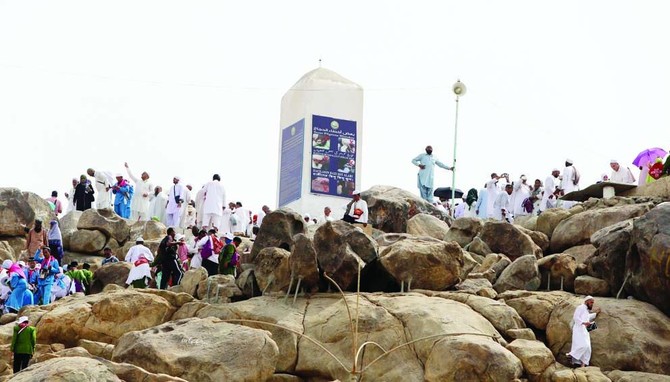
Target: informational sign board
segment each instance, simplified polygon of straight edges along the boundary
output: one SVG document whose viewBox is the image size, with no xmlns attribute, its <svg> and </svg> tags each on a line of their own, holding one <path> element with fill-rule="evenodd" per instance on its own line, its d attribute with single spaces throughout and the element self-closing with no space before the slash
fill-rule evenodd
<svg viewBox="0 0 670 382">
<path fill-rule="evenodd" d="M 356 176 L 357 122 L 353 121 L 317 115 L 312 115 L 311 184 L 311 193 L 320 194 L 349 198 L 356 187 L 355 180 Z"/>
<path fill-rule="evenodd" d="M 300 199 L 301 195 L 302 180 L 303 158 L 305 127 L 305 120 L 302 119 L 297 122 L 283 129 L 282 130 L 281 153 L 280 173 L 279 196 L 279 207 L 283 206 L 293 201 Z"/>
</svg>

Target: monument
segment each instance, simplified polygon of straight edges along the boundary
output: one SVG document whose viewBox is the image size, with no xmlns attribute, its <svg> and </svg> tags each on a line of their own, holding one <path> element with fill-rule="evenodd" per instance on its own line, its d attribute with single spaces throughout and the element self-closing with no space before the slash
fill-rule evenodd
<svg viewBox="0 0 670 382">
<path fill-rule="evenodd" d="M 290 208 L 302 214 L 308 214 L 314 218 L 322 218 L 324 206 L 331 207 L 333 218 L 341 218 L 345 212 L 344 208 L 350 199 L 353 191 L 361 186 L 363 91 L 361 86 L 328 69 L 318 68 L 307 73 L 283 96 L 281 104 L 279 151 L 278 206 Z"/>
</svg>

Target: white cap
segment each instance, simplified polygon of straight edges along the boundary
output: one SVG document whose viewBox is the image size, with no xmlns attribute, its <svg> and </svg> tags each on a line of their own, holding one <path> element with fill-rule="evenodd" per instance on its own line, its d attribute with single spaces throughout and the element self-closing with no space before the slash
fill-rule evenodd
<svg viewBox="0 0 670 382">
<path fill-rule="evenodd" d="M 229 240 L 233 240 L 234 238 L 233 234 L 229 232 L 228 232 L 224 234 L 224 238 Z"/>
<path fill-rule="evenodd" d="M 177 175 L 176 175 L 172 178 L 179 180 L 180 182 L 181 178 L 181 177 Z"/>
<path fill-rule="evenodd" d="M 561 171 L 557 168 L 553 168 L 552 171 L 553 172 L 559 172 Z"/>
<path fill-rule="evenodd" d="M 594 298 L 593 297 L 589 295 L 590 296 L 586 296 L 583 301 L 586 302 L 590 300 L 594 300 Z"/>
<path fill-rule="evenodd" d="M 524 175 L 523 175 L 519 178 L 522 180 L 527 180 L 527 177 Z"/>
<path fill-rule="evenodd" d="M 143 237 L 140 236 L 136 238 L 135 242 L 144 242 L 144 241 Z"/>
<path fill-rule="evenodd" d="M 7 269 L 9 269 L 13 263 L 11 260 L 7 259 L 8 260 L 4 260 L 2 264 L 2 268 Z"/>
<path fill-rule="evenodd" d="M 352 195 L 357 195 L 361 193 L 362 192 L 358 189 L 355 189 L 352 193 Z"/>
<path fill-rule="evenodd" d="M 18 264 L 19 266 L 24 267 L 26 266 L 25 262 L 23 261 L 19 261 Z"/>
<path fill-rule="evenodd" d="M 305 213 L 303 217 L 305 219 L 310 219 L 311 217 L 309 213 Z"/>
<path fill-rule="evenodd" d="M 610 162 L 610 164 L 616 164 L 614 163 L 618 164 L 618 161 L 615 159 L 611 159 Z"/>
<path fill-rule="evenodd" d="M 181 234 L 176 234 L 175 239 L 177 241 L 185 240 L 185 235 Z"/>
<path fill-rule="evenodd" d="M 569 159 L 567 159 L 564 161 L 570 164 L 573 164 L 574 163 L 573 160 L 568 158 Z"/>
<path fill-rule="evenodd" d="M 28 320 L 30 319 L 26 316 L 22 316 L 18 318 L 17 323 L 20 324 L 26 322 L 30 321 Z"/>
</svg>

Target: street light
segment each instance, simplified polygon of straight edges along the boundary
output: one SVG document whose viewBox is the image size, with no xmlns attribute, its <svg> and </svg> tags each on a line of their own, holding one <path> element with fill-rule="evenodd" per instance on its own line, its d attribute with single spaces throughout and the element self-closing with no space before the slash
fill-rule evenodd
<svg viewBox="0 0 670 382">
<path fill-rule="evenodd" d="M 458 120 L 459 98 L 465 94 L 467 90 L 466 86 L 458 80 L 452 87 L 452 91 L 456 96 L 455 100 L 456 104 L 455 120 L 454 137 L 453 161 L 452 164 L 452 184 L 451 191 L 452 189 L 451 202 L 451 216 L 454 217 L 455 207 L 455 178 L 456 172 L 455 168 L 456 164 L 457 133 L 458 127 Z"/>
</svg>

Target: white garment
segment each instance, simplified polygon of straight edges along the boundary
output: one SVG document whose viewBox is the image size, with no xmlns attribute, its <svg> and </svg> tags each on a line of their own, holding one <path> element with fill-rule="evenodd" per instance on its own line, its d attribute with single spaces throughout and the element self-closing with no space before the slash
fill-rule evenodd
<svg viewBox="0 0 670 382">
<path fill-rule="evenodd" d="M 220 233 L 233 233 L 233 228 L 231 224 L 231 216 L 233 216 L 232 210 L 229 208 L 225 208 L 223 211 L 221 216 L 221 220 L 219 230 Z"/>
<path fill-rule="evenodd" d="M 220 181 L 213 180 L 207 183 L 203 189 L 204 193 L 203 214 L 213 214 L 219 216 L 221 216 L 223 212 L 223 208 L 225 205 L 225 191 L 223 186 Z"/>
<path fill-rule="evenodd" d="M 198 242 L 196 237 L 192 237 L 187 241 L 187 245 L 189 254 L 193 255 L 190 262 L 190 269 L 196 269 L 202 267 L 202 258 L 199 251 Z"/>
<path fill-rule="evenodd" d="M 202 222 L 204 217 L 204 202 L 205 190 L 205 186 L 203 186 L 196 194 L 195 202 L 196 206 L 196 225 L 198 226 L 202 226 Z"/>
<path fill-rule="evenodd" d="M 610 179 L 611 182 L 630 184 L 635 184 L 635 179 L 632 173 L 629 168 L 625 168 L 619 165 L 619 171 L 614 171 L 613 169 Z"/>
<path fill-rule="evenodd" d="M 111 185 L 104 173 L 101 171 L 94 171 L 95 195 L 96 209 L 111 208 L 111 203 L 110 192 L 108 189 Z"/>
<path fill-rule="evenodd" d="M 188 208 L 192 199 L 192 195 L 190 191 L 187 187 L 184 187 L 184 202 L 182 205 L 180 213 L 179 224 L 180 228 L 188 228 L 189 224 L 190 215 L 188 213 Z M 195 217 L 195 209 L 193 212 L 193 217 Z"/>
<path fill-rule="evenodd" d="M 523 216 L 529 214 L 523 207 L 523 201 L 530 197 L 532 191 L 531 186 L 523 183 L 520 181 L 514 185 L 514 193 L 515 195 L 514 199 L 513 210 L 514 216 Z"/>
<path fill-rule="evenodd" d="M 507 218 L 508 220 L 511 216 L 510 205 L 510 198 L 507 192 L 500 192 L 497 196 L 493 204 L 492 210 L 494 219 L 499 221 L 503 221 Z"/>
<path fill-rule="evenodd" d="M 125 257 L 125 261 L 133 264 L 137 261 L 142 257 L 150 261 L 154 261 L 154 257 L 151 250 L 142 244 L 136 244 L 129 249 Z"/>
<path fill-rule="evenodd" d="M 570 192 L 574 191 L 579 190 L 579 185 L 574 183 L 573 179 L 575 174 L 575 168 L 572 166 L 566 166 L 563 171 L 563 177 L 561 181 L 561 186 L 559 187 L 563 190 L 564 194 L 568 194 Z"/>
<path fill-rule="evenodd" d="M 500 192 L 497 186 L 498 180 L 494 179 L 490 179 L 486 184 L 487 198 L 487 204 L 486 209 L 487 213 L 487 217 L 490 218 L 494 217 L 494 204 Z"/>
<path fill-rule="evenodd" d="M 265 218 L 266 214 L 262 210 L 258 212 L 257 217 L 258 215 L 257 222 L 257 226 L 260 227 L 264 218 Z"/>
<path fill-rule="evenodd" d="M 552 208 L 547 205 L 548 198 L 555 192 L 557 186 L 556 182 L 559 178 L 555 178 L 552 174 L 545 179 L 543 195 L 539 207 L 539 211 L 544 211 L 549 208 Z"/>
<path fill-rule="evenodd" d="M 72 188 L 69 193 L 67 198 L 68 202 L 68 206 L 66 212 L 66 214 L 74 210 L 75 208 L 74 202 L 74 198 L 75 188 Z"/>
<path fill-rule="evenodd" d="M 640 173 L 638 181 L 638 186 L 641 186 L 646 184 L 646 180 L 649 173 L 649 167 L 645 166 L 642 166 L 642 168 L 640 171 Z"/>
<path fill-rule="evenodd" d="M 250 219 L 249 212 L 250 211 L 243 207 L 237 207 L 234 212 L 237 218 L 238 224 L 237 229 L 231 233 L 238 232 L 246 232 L 248 224 Z"/>
<path fill-rule="evenodd" d="M 181 213 L 181 207 L 176 201 L 177 195 L 181 201 L 182 199 L 185 203 L 185 191 L 187 191 L 186 187 L 185 187 L 180 184 L 176 184 L 170 187 L 167 197 L 166 213 L 170 214 Z"/>
<path fill-rule="evenodd" d="M 167 197 L 162 192 L 157 195 L 153 196 L 150 202 L 149 207 L 149 219 L 155 217 L 159 219 L 159 221 L 165 224 L 166 222 L 166 211 Z"/>
<path fill-rule="evenodd" d="M 331 214 L 329 216 L 325 216 L 324 214 L 324 216 L 321 220 L 321 222 L 326 222 L 333 221 L 335 220 L 332 215 L 332 211 Z"/>
<path fill-rule="evenodd" d="M 581 304 L 576 309 L 573 316 L 572 331 L 572 339 L 571 350 L 568 354 L 574 359 L 579 361 L 584 365 L 588 366 L 590 361 L 592 349 L 591 348 L 590 335 L 584 323 L 592 322 L 596 318 L 596 313 L 590 313 L 587 306 L 585 304 Z"/>
<path fill-rule="evenodd" d="M 131 219 L 133 220 L 146 221 L 150 219 L 149 212 L 150 201 L 154 191 L 154 188 L 148 179 L 144 180 L 138 178 L 131 172 L 130 168 L 127 168 L 128 175 L 135 184 L 133 197 L 131 201 Z"/>
<path fill-rule="evenodd" d="M 368 224 L 368 206 L 366 201 L 361 199 L 351 204 L 351 206 L 347 214 L 355 218 L 357 217 L 354 213 L 355 209 L 360 209 L 363 213 L 355 220 L 357 223 L 361 223 Z"/>
</svg>

